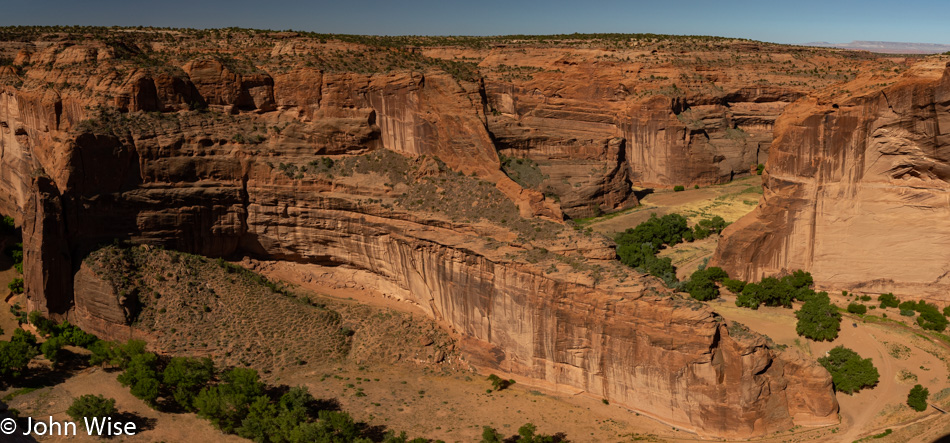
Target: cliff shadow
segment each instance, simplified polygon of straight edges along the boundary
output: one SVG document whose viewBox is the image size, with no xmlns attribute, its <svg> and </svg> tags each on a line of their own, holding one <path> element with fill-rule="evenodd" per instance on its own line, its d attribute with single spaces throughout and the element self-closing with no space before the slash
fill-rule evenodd
<svg viewBox="0 0 950 443">
<path fill-rule="evenodd" d="M 638 201 L 642 200 L 644 198 L 649 195 L 655 193 L 654 189 L 650 188 L 644 188 L 646 189 L 638 190 L 634 190 L 633 193 L 636 197 Z"/>
</svg>

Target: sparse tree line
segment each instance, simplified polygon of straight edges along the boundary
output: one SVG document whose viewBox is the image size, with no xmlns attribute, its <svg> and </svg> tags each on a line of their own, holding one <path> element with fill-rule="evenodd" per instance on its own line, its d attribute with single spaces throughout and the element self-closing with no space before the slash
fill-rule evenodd
<svg viewBox="0 0 950 443">
<path fill-rule="evenodd" d="M 720 232 L 725 225 L 721 218 L 700 221 L 693 230 L 689 228 L 684 217 L 673 213 L 659 218 L 654 213 L 649 220 L 616 236 L 617 253 L 622 263 L 662 278 L 671 288 L 688 292 L 692 298 L 701 301 L 709 301 L 720 297 L 720 288 L 725 288 L 736 295 L 735 305 L 755 310 L 763 306 L 792 308 L 795 301 L 802 302 L 801 308 L 795 312 L 797 334 L 815 341 L 833 341 L 838 337 L 842 316 L 841 310 L 832 302 L 827 292 L 817 292 L 812 289 L 814 281 L 809 272 L 798 270 L 789 275 L 778 277 L 766 277 L 756 283 L 733 279 L 722 268 L 701 266 L 685 282 L 676 281 L 675 270 L 669 258 L 659 259 L 655 255 L 662 247 L 702 238 L 712 233 Z M 851 394 L 877 385 L 880 375 L 870 358 L 862 358 L 857 352 L 839 345 L 817 361 L 831 373 L 835 391 Z M 916 321 L 921 328 L 941 332 L 947 328 L 950 306 L 945 307 L 942 312 L 936 306 L 925 301 L 902 301 L 890 292 L 876 298 L 880 308 L 898 308 L 903 316 L 919 315 Z M 921 385 L 916 385 L 908 395 L 907 405 L 918 411 L 926 410 L 929 391 Z M 871 295 L 856 296 L 845 310 L 849 313 L 864 316 L 870 308 L 863 303 L 872 301 Z"/>
<path fill-rule="evenodd" d="M 116 379 L 135 396 L 154 409 L 169 412 L 192 412 L 205 419 L 224 433 L 234 434 L 259 442 L 323 442 L 332 443 L 381 441 L 387 443 L 426 442 L 433 441 L 425 438 L 410 439 L 403 433 L 372 434 L 373 429 L 332 406 L 324 407 L 304 387 L 269 386 L 262 382 L 256 370 L 245 368 L 217 369 L 209 358 L 165 357 L 147 351 L 145 341 L 133 340 L 123 343 L 102 340 L 67 322 L 57 324 L 35 311 L 26 316 L 45 341 L 39 344 L 35 335 L 21 328 L 15 329 L 11 341 L 0 341 L 0 386 L 11 383 L 27 375 L 27 367 L 34 357 L 43 354 L 56 368 L 63 358 L 65 345 L 80 347 L 89 350 L 88 364 L 122 371 Z M 81 423 L 83 418 L 116 416 L 115 400 L 95 395 L 85 395 L 75 399 L 66 414 Z M 508 441 L 545 443 L 567 441 L 562 433 L 551 436 L 536 433 L 535 426 L 529 423 L 520 428 L 516 437 L 504 438 L 494 428 L 484 427 L 483 442 Z M 502 390 L 515 382 L 494 376 L 489 378 L 496 390 Z"/>
<path fill-rule="evenodd" d="M 306 389 L 269 386 L 262 382 L 256 370 L 244 368 L 216 369 L 210 359 L 185 357 L 166 358 L 147 351 L 145 342 L 136 340 L 120 343 L 101 340 L 66 322 L 56 324 L 33 311 L 29 316 L 30 321 L 46 341 L 40 344 L 32 333 L 18 327 L 9 342 L 0 342 L 0 382 L 10 383 L 24 376 L 30 361 L 41 353 L 56 367 L 65 345 L 83 347 L 90 351 L 88 364 L 122 370 L 116 380 L 130 389 L 130 393 L 155 409 L 170 412 L 194 412 L 225 433 L 231 433 L 260 442 L 372 442 L 366 435 L 368 427 L 355 421 L 348 413 L 330 408 L 322 408 Z M 76 399 L 68 412 L 71 417 L 103 417 L 115 414 L 114 400 L 96 396 L 83 396 Z M 431 441 L 426 439 L 409 440 L 404 433 L 399 435 L 389 432 L 382 441 L 389 443 Z"/>
</svg>

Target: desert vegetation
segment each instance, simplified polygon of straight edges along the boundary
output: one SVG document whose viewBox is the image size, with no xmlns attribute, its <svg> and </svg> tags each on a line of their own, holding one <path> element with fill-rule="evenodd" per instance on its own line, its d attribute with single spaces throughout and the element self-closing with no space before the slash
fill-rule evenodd
<svg viewBox="0 0 950 443">
<path fill-rule="evenodd" d="M 109 246 L 98 250 L 87 258 L 87 262 L 101 278 L 110 283 L 119 297 L 124 298 L 130 308 L 128 321 L 140 328 L 158 333 L 154 346 L 167 352 L 190 354 L 211 355 L 219 365 L 253 366 L 267 372 L 309 361 L 325 361 L 342 358 L 348 352 L 349 336 L 338 313 L 302 296 L 291 293 L 281 286 L 257 274 L 226 262 L 168 250 L 121 246 Z"/>
<path fill-rule="evenodd" d="M 880 376 L 878 371 L 874 366 L 870 358 L 864 359 L 856 352 L 842 346 L 838 346 L 829 351 L 828 355 L 817 360 L 831 373 L 835 391 L 851 394 L 866 388 L 874 387 L 878 382 Z"/>
<path fill-rule="evenodd" d="M 618 234 L 614 239 L 617 245 L 617 254 L 621 262 L 626 265 L 661 278 L 669 285 L 673 285 L 677 280 L 671 258 L 659 258 L 655 255 L 663 247 L 705 238 L 712 234 L 719 233 L 727 225 L 722 218 L 717 216 L 711 219 L 704 219 L 698 222 L 696 226 L 692 228 L 688 226 L 686 218 L 677 214 L 670 214 L 659 217 L 652 213 L 649 219 L 635 227 Z"/>
<path fill-rule="evenodd" d="M 841 315 L 836 307 L 831 301 L 827 293 L 821 292 L 808 298 L 795 314 L 798 319 L 796 329 L 797 334 L 816 341 L 831 341 L 837 338 L 840 329 Z"/>
</svg>

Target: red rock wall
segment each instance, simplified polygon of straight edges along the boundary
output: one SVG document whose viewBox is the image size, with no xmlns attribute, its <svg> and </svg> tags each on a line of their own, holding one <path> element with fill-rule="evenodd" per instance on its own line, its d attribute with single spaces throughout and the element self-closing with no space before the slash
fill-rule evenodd
<svg viewBox="0 0 950 443">
<path fill-rule="evenodd" d="M 81 270 L 82 257 L 98 244 L 121 238 L 217 257 L 239 250 L 279 258 L 333 264 L 365 270 L 378 277 L 379 284 L 415 301 L 465 336 L 471 361 L 480 366 L 590 393 L 704 435 L 728 437 L 758 436 L 799 423 L 820 424 L 837 421 L 837 410 L 828 375 L 813 364 L 774 354 L 759 338 L 735 339 L 711 311 L 670 296 L 653 279 L 639 276 L 625 287 L 595 289 L 545 276 L 541 270 L 514 262 L 484 245 L 479 229 L 361 203 L 381 184 L 301 183 L 276 174 L 265 162 L 385 148 L 412 154 L 438 155 L 455 168 L 492 180 L 528 214 L 558 218 L 560 210 L 535 192 L 522 189 L 498 171 L 498 159 L 474 92 L 441 74 L 375 76 L 297 72 L 274 77 L 273 85 L 255 76 L 245 77 L 213 64 L 188 66 L 193 78 L 91 79 L 121 91 L 112 98 L 130 110 L 112 136 L 76 131 L 91 111 L 74 95 L 24 92 L 6 87 L 3 92 L 2 199 L 4 210 L 15 209 L 24 229 L 26 287 L 29 307 L 122 339 L 125 325 L 108 326 L 121 316 L 114 295 Z M 155 109 L 185 109 L 198 100 L 213 107 L 210 113 L 167 113 L 156 117 L 134 112 Z M 269 129 L 265 140 L 247 141 L 262 126 Z M 607 142 L 606 154 L 620 156 L 619 144 Z"/>
<path fill-rule="evenodd" d="M 712 261 L 738 277 L 753 281 L 767 275 L 798 269 L 810 270 L 819 288 L 874 293 L 890 292 L 915 298 L 928 298 L 946 305 L 950 298 L 950 224 L 946 223 L 950 212 L 950 69 L 931 61 L 913 68 L 898 83 L 852 99 L 822 96 L 797 103 L 780 120 L 764 178 L 764 199 L 757 209 L 726 229 Z"/>
</svg>

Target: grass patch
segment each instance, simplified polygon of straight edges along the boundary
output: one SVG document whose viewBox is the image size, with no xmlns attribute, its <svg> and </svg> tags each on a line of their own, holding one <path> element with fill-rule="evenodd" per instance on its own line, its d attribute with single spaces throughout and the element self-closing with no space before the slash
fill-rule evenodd
<svg viewBox="0 0 950 443">
<path fill-rule="evenodd" d="M 21 388 L 9 393 L 3 397 L 3 402 L 8 402 L 18 396 L 28 394 L 37 390 L 41 388 L 37 387 L 27 387 L 25 388 Z"/>
</svg>

